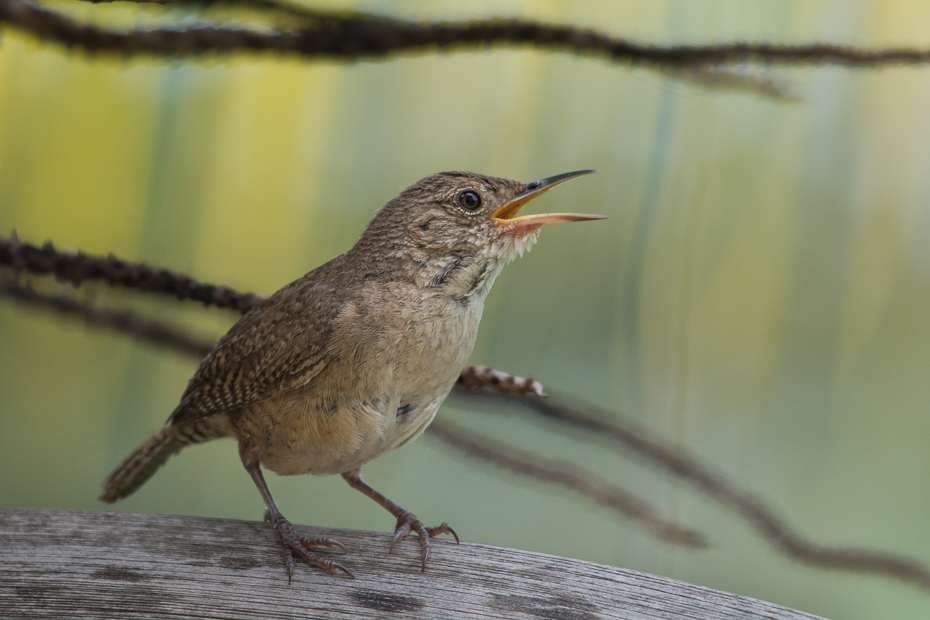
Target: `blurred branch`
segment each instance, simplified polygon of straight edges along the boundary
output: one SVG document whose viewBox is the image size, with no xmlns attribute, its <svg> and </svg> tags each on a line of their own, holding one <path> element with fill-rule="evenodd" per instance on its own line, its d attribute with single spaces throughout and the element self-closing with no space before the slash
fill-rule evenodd
<svg viewBox="0 0 930 620">
<path fill-rule="evenodd" d="M 455 393 L 469 398 L 500 400 L 502 395 L 518 394 L 523 397 L 505 399 L 551 419 L 590 432 L 618 443 L 691 484 L 700 491 L 744 517 L 765 539 L 793 559 L 817 567 L 883 575 L 930 588 L 930 571 L 917 561 L 885 552 L 821 546 L 806 540 L 795 533 L 762 501 L 733 483 L 681 449 L 650 435 L 630 420 L 590 405 L 571 405 L 537 397 L 542 386 L 533 380 L 515 377 L 508 381 L 506 373 L 477 367 L 464 369 Z M 95 278 L 120 286 L 176 295 L 180 283 L 194 291 L 204 287 L 188 276 L 119 260 L 112 256 L 105 259 L 78 254 L 56 252 L 49 242 L 39 249 L 14 239 L 0 241 L 0 265 L 7 265 L 16 270 L 42 274 L 53 273 L 64 281 L 76 283 Z M 466 434 L 461 434 L 447 425 L 441 425 L 434 435 L 444 440 L 451 433 L 457 437 L 451 442 L 466 452 L 523 474 L 575 488 L 579 481 L 570 475 L 560 479 L 541 477 L 531 473 L 541 465 L 537 457 L 519 458 L 528 456 L 515 448 Z M 156 273 L 167 281 L 150 288 L 147 278 L 116 278 L 106 269 L 91 269 L 104 263 L 120 265 L 118 273 L 129 272 Z M 575 474 L 586 477 L 591 485 L 585 495 L 615 509 L 619 508 L 602 500 L 611 495 L 590 472 L 574 469 Z M 223 287 L 206 287 L 226 292 L 217 299 L 261 300 L 258 296 L 239 293 Z M 637 507 L 624 513 L 647 522 L 650 517 L 657 519 L 648 507 L 637 513 Z M 132 332 L 119 323 L 96 323 L 151 340 L 146 331 Z M 58 309 L 63 305 L 56 301 L 41 302 L 38 293 L 32 292 L 29 301 Z M 631 497 L 625 491 L 611 487 L 619 497 Z M 497 390 L 498 394 L 478 390 L 486 387 Z M 547 461 L 541 469 L 551 469 L 555 464 Z M 635 497 L 632 505 L 647 506 Z M 211 305 L 211 296 L 204 296 L 203 303 Z M 515 460 L 513 468 L 507 464 L 507 457 Z M 169 340 L 155 340 L 161 344 L 169 344 Z M 1 288 L 0 294 L 12 295 Z"/>
<path fill-rule="evenodd" d="M 83 23 L 57 11 L 23 0 L 0 0 L 0 21 L 32 34 L 43 40 L 89 51 L 112 51 L 128 56 L 142 53 L 171 57 L 237 52 L 252 53 L 267 51 L 301 56 L 351 60 L 383 58 L 391 54 L 410 53 L 434 53 L 439 49 L 446 51 L 483 50 L 490 46 L 513 47 L 523 46 L 655 67 L 685 67 L 755 63 L 778 65 L 837 65 L 849 67 L 877 67 L 895 64 L 924 64 L 930 61 L 930 50 L 907 48 L 864 49 L 858 47 L 820 43 L 805 45 L 778 45 L 742 42 L 703 46 L 655 46 L 612 37 L 590 29 L 520 20 L 491 19 L 462 22 L 414 22 L 361 13 L 344 13 L 307 10 L 311 21 L 294 30 L 276 30 L 264 31 L 212 25 L 144 29 L 120 31 Z M 296 6 L 261 2 L 270 11 L 301 12 Z"/>
<path fill-rule="evenodd" d="M 82 319 L 89 324 L 105 327 L 128 334 L 145 341 L 203 358 L 213 347 L 213 343 L 196 339 L 182 330 L 167 326 L 161 322 L 145 319 L 131 312 L 114 310 L 110 308 L 90 306 L 65 295 L 49 295 L 37 292 L 27 285 L 22 285 L 14 279 L 0 277 L 0 295 L 6 296 L 26 305 L 53 310 Z"/>
<path fill-rule="evenodd" d="M 790 557 L 803 563 L 823 568 L 879 574 L 914 583 L 930 589 L 930 571 L 920 563 L 912 559 L 889 553 L 861 549 L 833 548 L 812 543 L 793 532 L 775 512 L 754 495 L 736 485 L 680 448 L 672 446 L 655 437 L 630 420 L 613 412 L 603 411 L 590 404 L 572 406 L 564 402 L 554 402 L 537 398 L 522 398 L 509 401 L 552 420 L 591 432 L 602 438 L 607 438 L 651 461 L 653 465 L 670 471 L 719 503 L 734 510 L 752 524 L 755 529 L 774 546 Z M 500 400 L 492 395 L 475 393 L 467 397 Z"/>
<path fill-rule="evenodd" d="M 532 394 L 542 398 L 546 397 L 542 384 L 530 378 L 525 378 L 512 375 L 483 366 L 472 366 L 464 369 L 458 379 L 456 384 L 461 388 L 471 390 L 486 387 L 496 390 L 501 396 L 514 395 L 522 396 L 528 394 Z"/>
<path fill-rule="evenodd" d="M 631 518 L 644 522 L 656 536 L 665 541 L 696 547 L 706 546 L 703 536 L 692 530 L 686 529 L 663 519 L 656 509 L 634 495 L 600 478 L 591 471 L 564 460 L 545 458 L 504 443 L 470 432 L 447 420 L 434 419 L 427 429 L 432 435 L 472 456 L 503 468 L 535 479 L 565 487 Z"/>
</svg>

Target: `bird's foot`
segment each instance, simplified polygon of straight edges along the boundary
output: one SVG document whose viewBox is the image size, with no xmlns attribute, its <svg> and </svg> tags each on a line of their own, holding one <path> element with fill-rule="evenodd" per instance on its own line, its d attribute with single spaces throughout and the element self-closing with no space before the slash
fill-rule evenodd
<svg viewBox="0 0 930 620">
<path fill-rule="evenodd" d="M 420 545 L 422 561 L 421 571 L 425 571 L 426 563 L 430 554 L 430 538 L 442 534 L 448 534 L 453 536 L 458 544 L 459 538 L 453 528 L 445 522 L 438 526 L 429 528 L 425 527 L 417 517 L 408 511 L 402 510 L 397 517 L 397 524 L 389 551 L 392 552 L 396 544 L 405 538 L 412 532 L 417 533 Z"/>
<path fill-rule="evenodd" d="M 299 555 L 307 564 L 322 568 L 333 574 L 341 571 L 354 578 L 353 574 L 343 566 L 328 559 L 320 557 L 308 550 L 318 547 L 339 548 L 344 552 L 348 551 L 342 543 L 328 538 L 309 539 L 298 535 L 290 522 L 279 513 L 271 519 L 276 533 L 283 547 L 285 558 L 285 566 L 290 584 L 294 565 L 294 554 Z"/>
</svg>

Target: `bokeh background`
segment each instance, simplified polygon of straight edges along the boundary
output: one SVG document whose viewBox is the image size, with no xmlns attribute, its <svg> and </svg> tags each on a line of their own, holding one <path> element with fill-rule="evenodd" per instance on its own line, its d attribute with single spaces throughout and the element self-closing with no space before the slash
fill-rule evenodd
<svg viewBox="0 0 930 620">
<path fill-rule="evenodd" d="M 930 561 L 930 113 L 930 69 L 762 69 L 797 95 L 797 102 L 698 86 L 647 70 L 529 49 L 419 56 L 353 64 L 263 57 L 170 62 L 69 53 L 7 30 L 0 44 L 0 235 L 16 229 L 23 240 L 162 265 L 208 281 L 266 294 L 351 246 L 376 209 L 416 179 L 441 169 L 464 169 L 527 180 L 586 167 L 603 171 L 552 191 L 532 209 L 603 213 L 609 221 L 548 228 L 534 251 L 505 270 L 489 299 L 473 362 L 537 378 L 545 385 L 626 414 L 694 453 L 768 501 L 800 533 L 822 543 L 882 548 Z M 570 493 L 494 471 L 427 437 L 377 460 L 363 470 L 368 481 L 428 522 L 450 520 L 465 540 L 529 549 L 644 570 L 757 597 L 837 619 L 930 617 L 930 592 L 881 578 L 820 571 L 793 563 L 768 546 L 740 518 L 632 458 L 510 410 L 477 410 L 450 404 L 439 414 L 526 449 L 575 460 L 648 497 L 671 516 L 708 534 L 713 548 L 695 553 L 655 541 L 645 529 Z M 125 455 L 165 421 L 197 363 L 189 358 L 0 299 L 0 506 L 100 510 L 100 482 Z M 903 0 L 507 1 L 316 3 L 425 19 L 515 16 L 575 24 L 654 43 L 827 41 L 869 46 L 930 46 L 930 3 Z M 116 510 L 260 520 L 262 503 L 231 442 L 216 442 L 184 452 Z M 297 523 L 389 531 L 392 518 L 337 478 L 269 478 L 284 514 Z M 95 286 L 77 293 L 96 302 L 132 308 L 216 338 L 236 318 L 232 314 Z M 453 562 L 455 552 L 444 546 L 433 562 Z M 117 8 L 124 23 L 139 19 L 134 8 Z M 79 7 L 99 17 L 108 7 Z"/>
</svg>

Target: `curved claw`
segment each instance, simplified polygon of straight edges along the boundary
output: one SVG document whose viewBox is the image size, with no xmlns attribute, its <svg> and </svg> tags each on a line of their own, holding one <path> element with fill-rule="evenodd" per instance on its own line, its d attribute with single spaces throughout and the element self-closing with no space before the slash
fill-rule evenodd
<svg viewBox="0 0 930 620">
<path fill-rule="evenodd" d="M 426 564 L 431 552 L 431 546 L 429 542 L 430 536 L 428 529 L 421 525 L 418 528 L 418 535 L 421 548 L 421 572 L 425 572 Z"/>
<path fill-rule="evenodd" d="M 294 564 L 293 554 L 288 546 L 284 544 L 285 564 L 285 568 L 288 579 L 288 585 L 290 585 L 292 581 L 292 576 Z"/>
<path fill-rule="evenodd" d="M 438 526 L 426 529 L 430 537 L 434 537 L 441 534 L 448 534 L 453 536 L 457 544 L 460 544 L 460 540 L 459 537 L 455 531 L 447 522 L 444 522 Z"/>
<path fill-rule="evenodd" d="M 338 570 L 343 572 L 351 578 L 355 580 L 354 574 L 342 565 L 337 563 L 327 561 L 331 567 L 327 570 L 332 574 L 336 574 Z"/>
<path fill-rule="evenodd" d="M 347 548 L 341 543 L 333 539 L 326 538 L 308 539 L 300 536 L 299 541 L 305 548 L 310 549 L 317 547 L 337 548 L 346 553 L 347 553 Z"/>
<path fill-rule="evenodd" d="M 398 524 L 395 530 L 394 536 L 389 549 L 389 553 L 392 553 L 394 548 L 397 543 L 407 537 L 411 531 L 411 523 L 406 521 L 402 523 L 400 519 L 398 519 Z"/>
</svg>

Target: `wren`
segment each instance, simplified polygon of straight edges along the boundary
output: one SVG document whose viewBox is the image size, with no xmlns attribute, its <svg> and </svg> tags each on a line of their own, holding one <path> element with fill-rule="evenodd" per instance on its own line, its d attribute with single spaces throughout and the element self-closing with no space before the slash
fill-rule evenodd
<svg viewBox="0 0 930 620">
<path fill-rule="evenodd" d="M 594 215 L 558 214 L 516 216 L 522 206 L 558 184 L 595 171 L 586 169 L 528 183 L 465 172 L 441 172 L 422 179 L 388 202 L 375 216 L 353 248 L 285 286 L 249 311 L 222 337 L 200 365 L 165 427 L 130 455 L 105 481 L 101 501 L 112 503 L 132 494 L 170 457 L 189 445 L 224 437 L 237 439 L 242 462 L 263 496 L 272 525 L 284 549 L 286 572 L 291 579 L 295 553 L 310 565 L 351 574 L 345 567 L 311 551 L 316 547 L 346 547 L 334 540 L 301 538 L 277 508 L 263 477 L 262 467 L 282 475 L 342 475 L 347 482 L 389 511 L 397 519 L 391 548 L 411 532 L 418 534 L 423 570 L 430 554 L 430 538 L 443 533 L 459 538 L 447 522 L 431 528 L 368 485 L 360 476 L 361 466 L 419 436 L 430 423 L 471 355 L 486 297 L 504 266 L 531 248 L 544 224 L 604 219 Z"/>
</svg>

